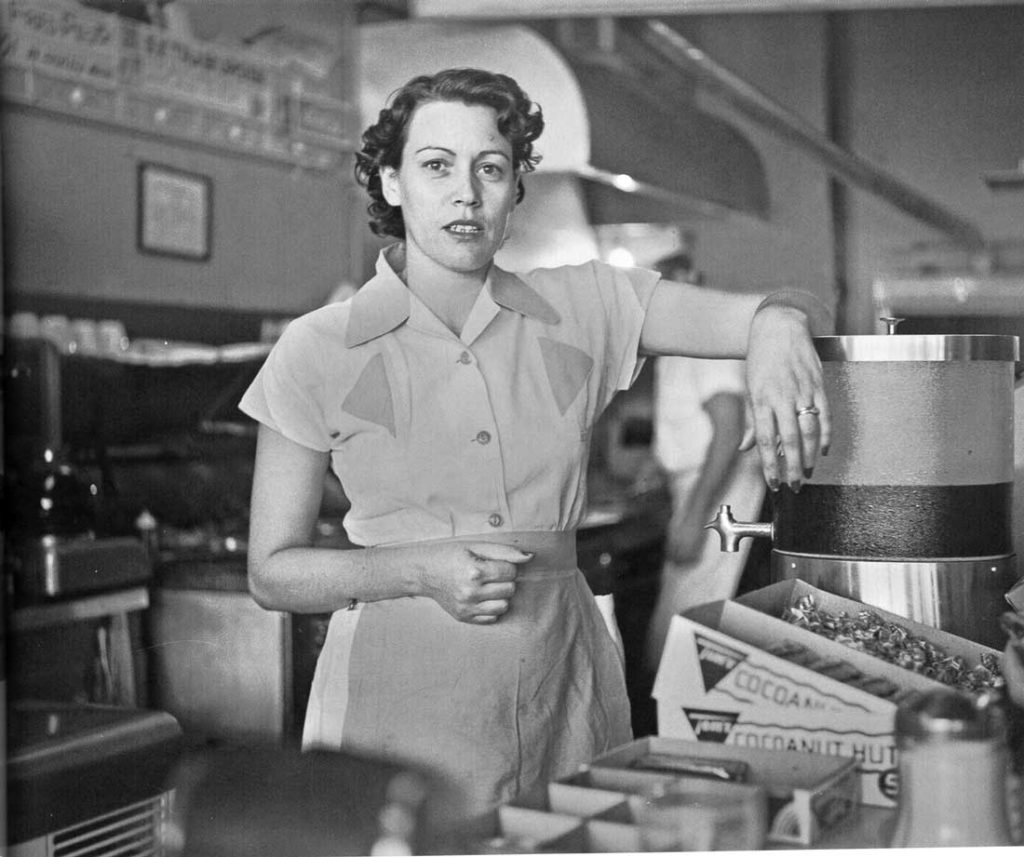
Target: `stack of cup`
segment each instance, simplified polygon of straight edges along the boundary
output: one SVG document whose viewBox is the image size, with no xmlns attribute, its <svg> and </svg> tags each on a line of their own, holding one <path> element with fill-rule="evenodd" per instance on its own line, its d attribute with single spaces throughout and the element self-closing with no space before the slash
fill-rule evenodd
<svg viewBox="0 0 1024 857">
<path fill-rule="evenodd" d="M 767 836 L 767 797 L 763 786 L 748 784 L 724 784 L 689 781 L 678 781 L 649 795 L 636 809 L 642 845 L 645 851 L 747 851 L 763 849 Z"/>
</svg>

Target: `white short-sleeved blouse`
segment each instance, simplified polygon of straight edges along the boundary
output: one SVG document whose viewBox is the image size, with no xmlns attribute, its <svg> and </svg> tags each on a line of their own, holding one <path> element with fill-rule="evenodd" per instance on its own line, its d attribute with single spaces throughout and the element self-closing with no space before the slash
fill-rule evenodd
<svg viewBox="0 0 1024 857">
<path fill-rule="evenodd" d="M 660 275 L 644 269 L 622 269 L 598 262 L 514 274 L 493 267 L 459 337 L 408 290 L 389 263 L 389 247 L 378 259 L 376 275 L 348 301 L 323 307 L 291 322 L 240 403 L 242 411 L 303 446 L 331 453 L 331 463 L 352 505 L 343 523 L 352 542 L 364 545 L 507 531 L 576 529 L 585 510 L 585 480 L 591 428 L 614 394 L 632 383 L 644 362 L 638 351 L 646 309 Z"/>
</svg>

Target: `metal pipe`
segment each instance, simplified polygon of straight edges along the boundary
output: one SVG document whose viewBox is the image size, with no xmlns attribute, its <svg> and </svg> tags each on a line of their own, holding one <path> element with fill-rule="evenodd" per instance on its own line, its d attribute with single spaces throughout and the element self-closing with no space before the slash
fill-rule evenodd
<svg viewBox="0 0 1024 857">
<path fill-rule="evenodd" d="M 777 134 L 796 143 L 819 160 L 838 177 L 890 203 L 903 212 L 943 232 L 960 244 L 973 251 L 985 251 L 987 243 L 979 229 L 972 223 L 925 196 L 896 177 L 833 143 L 815 127 L 736 75 L 716 63 L 674 29 L 659 20 L 642 21 L 637 36 L 669 61 L 693 75 L 745 115 Z"/>
</svg>

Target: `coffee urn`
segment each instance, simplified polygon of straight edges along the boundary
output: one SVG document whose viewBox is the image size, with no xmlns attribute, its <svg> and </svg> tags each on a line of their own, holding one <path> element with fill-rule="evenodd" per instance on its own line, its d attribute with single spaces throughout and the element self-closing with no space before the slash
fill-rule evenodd
<svg viewBox="0 0 1024 857">
<path fill-rule="evenodd" d="M 735 550 L 742 537 L 768 536 L 773 540 L 770 573 L 772 581 L 796 578 L 834 594 L 857 600 L 992 647 L 1003 647 L 999 616 L 1006 608 L 1005 594 L 1018 580 L 1011 525 L 1014 470 L 1014 369 L 1020 353 L 1017 336 L 896 334 L 896 320 L 889 320 L 889 334 L 815 337 L 832 414 L 832 440 L 828 456 L 819 456 L 812 476 L 797 493 L 784 486 L 775 494 L 771 522 L 737 522 L 726 504 L 708 526 L 719 533 L 723 550 Z"/>
</svg>

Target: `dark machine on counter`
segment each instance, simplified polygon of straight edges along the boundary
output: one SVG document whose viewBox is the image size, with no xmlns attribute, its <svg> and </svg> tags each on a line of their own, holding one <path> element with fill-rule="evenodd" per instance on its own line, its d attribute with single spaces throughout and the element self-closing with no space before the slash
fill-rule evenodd
<svg viewBox="0 0 1024 857">
<path fill-rule="evenodd" d="M 69 456 L 64 433 L 64 400 L 61 355 L 55 342 L 44 337 L 14 338 L 8 341 L 5 358 L 5 390 L 6 418 L 4 486 L 8 540 L 5 561 L 7 595 L 14 603 L 23 605 L 146 583 L 151 576 L 151 567 L 142 542 L 138 538 L 103 534 L 99 531 L 99 487 L 96 481 Z"/>
<path fill-rule="evenodd" d="M 141 613 L 147 606 L 152 564 L 141 540 L 130 533 L 104 532 L 99 511 L 99 482 L 89 468 L 80 467 L 66 445 L 61 353 L 48 338 L 9 338 L 5 345 L 4 364 L 5 443 L 4 482 L 5 523 L 4 602 L 8 607 L 7 838 L 13 857 L 73 852 L 87 845 L 97 855 L 128 847 L 138 853 L 155 846 L 171 800 L 164 783 L 180 751 L 182 731 L 171 714 L 145 709 L 145 674 L 141 657 Z"/>
<path fill-rule="evenodd" d="M 7 433 L 4 488 L 7 514 L 4 589 L 9 605 L 8 834 L 12 857 L 76 854 L 363 854 L 376 847 L 405 854 L 413 837 L 424 836 L 425 775 L 350 754 L 300 754 L 296 736 L 326 618 L 264 611 L 248 595 L 245 573 L 247 508 L 256 431 L 233 406 L 270 348 L 255 342 L 218 347 L 137 339 L 122 354 L 99 356 L 70 353 L 45 337 L 9 337 L 4 356 Z M 318 531 L 318 543 L 334 543 L 343 536 L 324 518 Z M 329 512 L 344 500 L 330 491 Z"/>
</svg>

